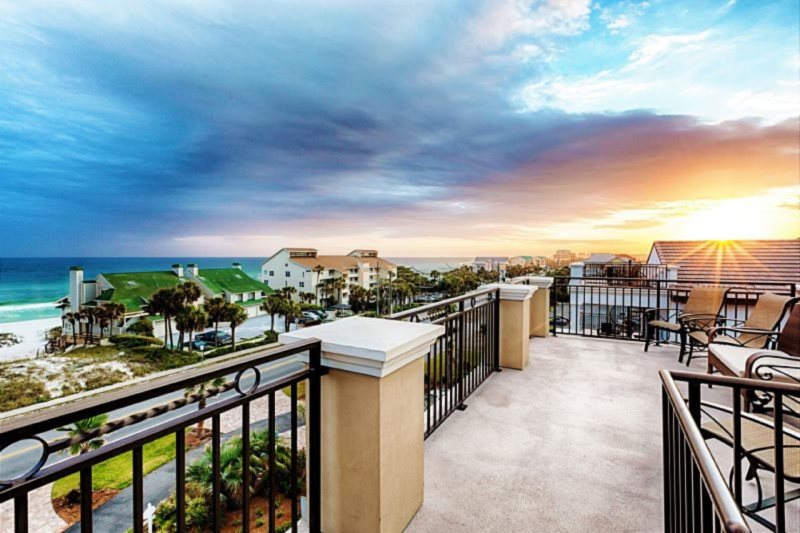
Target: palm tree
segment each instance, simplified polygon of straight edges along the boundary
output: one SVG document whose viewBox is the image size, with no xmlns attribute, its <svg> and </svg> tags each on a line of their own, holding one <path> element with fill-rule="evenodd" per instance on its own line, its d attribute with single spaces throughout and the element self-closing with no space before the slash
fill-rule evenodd
<svg viewBox="0 0 800 533">
<path fill-rule="evenodd" d="M 275 315 L 279 314 L 283 311 L 284 299 L 277 293 L 271 293 L 261 305 L 261 309 L 271 316 L 270 326 L 270 331 L 275 332 Z"/>
<path fill-rule="evenodd" d="M 299 295 L 301 302 L 306 303 L 313 303 L 315 299 L 315 295 L 313 293 L 307 292 L 301 292 Z"/>
<path fill-rule="evenodd" d="M 219 329 L 219 323 L 225 320 L 225 313 L 227 304 L 223 297 L 215 297 L 206 301 L 203 305 L 203 307 L 208 317 L 209 323 L 214 325 L 215 339 Z"/>
<path fill-rule="evenodd" d="M 329 288 L 337 303 L 341 303 L 341 291 L 346 288 L 347 284 L 343 277 L 339 277 L 330 279 Z"/>
<path fill-rule="evenodd" d="M 167 315 L 168 300 L 169 296 L 168 289 L 161 289 L 152 294 L 152 295 L 147 303 L 146 310 L 150 316 L 161 315 L 165 319 L 164 340 L 165 347 L 169 345 L 168 340 Z"/>
<path fill-rule="evenodd" d="M 189 281 L 182 284 L 178 286 L 177 291 L 182 297 L 184 305 L 192 305 L 201 297 L 202 293 L 199 287 L 196 283 Z"/>
<path fill-rule="evenodd" d="M 441 275 L 439 271 L 434 269 L 433 271 L 432 269 L 429 275 L 435 284 Z"/>
<path fill-rule="evenodd" d="M 73 344 L 77 346 L 77 338 L 76 323 L 79 319 L 79 313 L 69 312 L 64 315 L 63 319 L 71 324 L 72 333 L 73 337 Z"/>
<path fill-rule="evenodd" d="M 109 321 L 108 311 L 102 306 L 98 306 L 94 311 L 96 319 L 100 328 L 100 340 L 102 341 L 104 330 L 107 325 L 108 325 Z"/>
<path fill-rule="evenodd" d="M 203 330 L 208 322 L 208 314 L 202 309 L 192 307 L 189 313 L 188 329 L 189 335 L 189 342 L 191 346 L 194 331 L 195 333 Z"/>
<path fill-rule="evenodd" d="M 290 331 L 290 326 L 293 320 L 297 317 L 302 316 L 302 311 L 301 307 L 297 303 L 290 300 L 285 300 L 283 307 L 283 313 L 285 321 L 285 331 L 288 332 Z"/>
<path fill-rule="evenodd" d="M 87 340 L 89 344 L 93 343 L 94 339 L 94 334 L 93 327 L 95 320 L 97 317 L 97 310 L 93 307 L 87 307 L 83 312 L 85 319 L 86 317 L 87 336 Z"/>
<path fill-rule="evenodd" d="M 103 426 L 108 420 L 108 414 L 102 414 L 80 420 L 70 426 L 57 428 L 58 431 L 67 432 L 70 438 L 79 436 L 89 431 L 97 429 Z M 105 443 L 105 439 L 100 436 L 77 443 L 73 444 L 70 448 L 70 455 L 80 455 L 99 448 Z"/>
<path fill-rule="evenodd" d="M 315 285 L 316 299 L 317 304 L 319 304 L 320 277 L 322 273 L 325 270 L 323 266 L 318 264 L 312 270 L 316 275 L 316 281 Z"/>
<path fill-rule="evenodd" d="M 195 394 L 205 394 L 208 389 L 220 387 L 225 384 L 225 380 L 223 377 L 219 377 L 212 380 L 206 381 L 185 389 L 184 394 L 187 398 Z M 205 419 L 202 419 L 197 422 L 197 437 L 203 437 Z M 207 398 L 204 396 L 198 400 L 198 410 L 201 410 L 205 408 L 207 403 Z"/>
<path fill-rule="evenodd" d="M 180 350 L 184 349 L 183 348 L 183 344 L 184 334 L 190 327 L 190 319 L 191 321 L 190 313 L 191 307 L 185 307 L 175 315 L 175 326 L 179 333 L 178 344 Z"/>
<path fill-rule="evenodd" d="M 113 328 L 114 324 L 119 318 L 123 317 L 126 310 L 124 305 L 118 302 L 108 302 L 108 303 L 101 305 L 110 324 L 109 336 L 113 334 Z"/>
<path fill-rule="evenodd" d="M 234 303 L 229 303 L 227 307 L 226 320 L 229 324 L 231 328 L 232 344 L 232 350 L 236 351 L 236 338 L 235 333 L 237 327 L 245 322 L 248 318 L 246 310 L 240 306 Z"/>
<path fill-rule="evenodd" d="M 287 286 L 282 288 L 278 291 L 288 300 L 292 300 L 293 299 L 293 295 L 297 293 L 297 289 L 291 286 Z"/>
</svg>

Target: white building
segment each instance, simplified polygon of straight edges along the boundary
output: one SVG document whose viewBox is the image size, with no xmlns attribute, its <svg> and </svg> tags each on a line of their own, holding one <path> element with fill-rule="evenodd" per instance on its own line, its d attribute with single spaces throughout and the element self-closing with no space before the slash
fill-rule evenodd
<svg viewBox="0 0 800 533">
<path fill-rule="evenodd" d="M 284 287 L 293 287 L 298 291 L 294 298 L 299 298 L 300 293 L 313 293 L 318 303 L 324 300 L 348 303 L 350 287 L 357 285 L 369 290 L 382 280 L 397 277 L 397 266 L 379 257 L 376 250 L 356 249 L 346 255 L 320 255 L 315 248 L 283 248 L 264 261 L 261 266 L 261 280 L 275 290 L 279 290 Z M 327 294 L 323 288 L 329 279 L 344 279 L 343 287 Z"/>
</svg>

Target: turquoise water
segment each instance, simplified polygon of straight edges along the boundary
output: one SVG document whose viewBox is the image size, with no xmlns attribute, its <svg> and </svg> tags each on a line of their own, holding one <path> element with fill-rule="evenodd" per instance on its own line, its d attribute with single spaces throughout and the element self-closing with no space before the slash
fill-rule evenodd
<svg viewBox="0 0 800 533">
<path fill-rule="evenodd" d="M 85 279 L 93 279 L 97 274 L 104 273 L 157 270 L 168 270 L 173 263 L 197 263 L 200 268 L 218 268 L 230 266 L 232 262 L 239 262 L 248 274 L 258 278 L 260 271 L 260 264 L 264 258 L 252 257 L 165 258 L 161 257 L 117 258 L 0 258 L 0 323 L 5 323 L 59 316 L 59 311 L 53 307 L 53 302 L 67 294 L 69 285 L 69 266 L 79 265 L 84 268 Z M 412 267 L 421 272 L 427 273 L 434 269 L 442 272 L 473 260 L 468 258 L 449 257 L 445 258 L 387 258 L 397 264 Z"/>
</svg>

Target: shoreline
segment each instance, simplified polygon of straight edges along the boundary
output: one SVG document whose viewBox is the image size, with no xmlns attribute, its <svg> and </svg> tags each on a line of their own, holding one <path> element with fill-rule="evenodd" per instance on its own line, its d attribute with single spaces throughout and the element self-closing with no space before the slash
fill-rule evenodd
<svg viewBox="0 0 800 533">
<path fill-rule="evenodd" d="M 35 357 L 38 350 L 43 350 L 46 343 L 44 337 L 48 330 L 61 325 L 61 320 L 58 316 L 51 318 L 43 318 L 5 323 L 0 324 L 0 333 L 11 333 L 21 338 L 21 342 L 7 347 L 0 348 L 0 363 Z"/>
</svg>

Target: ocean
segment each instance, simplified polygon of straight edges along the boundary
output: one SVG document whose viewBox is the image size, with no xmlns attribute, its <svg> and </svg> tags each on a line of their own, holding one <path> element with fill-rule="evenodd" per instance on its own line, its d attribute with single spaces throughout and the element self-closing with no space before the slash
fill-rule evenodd
<svg viewBox="0 0 800 533">
<path fill-rule="evenodd" d="M 228 267 L 234 262 L 239 262 L 247 273 L 256 278 L 260 275 L 260 263 L 265 259 L 260 257 L 247 257 L 167 258 L 163 257 L 95 258 L 0 258 L 0 324 L 46 318 L 58 317 L 61 313 L 52 306 L 56 300 L 67 295 L 69 284 L 69 266 L 79 265 L 84 268 L 85 279 L 92 279 L 99 273 L 129 272 L 155 270 L 167 270 L 175 263 L 196 263 L 201 268 L 217 268 Z M 396 258 L 386 257 L 396 264 L 409 267 L 426 274 L 433 270 L 443 272 L 473 261 L 468 257 L 414 257 Z"/>
</svg>

